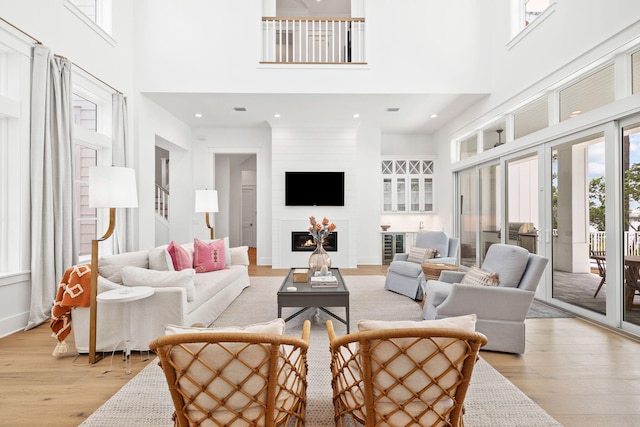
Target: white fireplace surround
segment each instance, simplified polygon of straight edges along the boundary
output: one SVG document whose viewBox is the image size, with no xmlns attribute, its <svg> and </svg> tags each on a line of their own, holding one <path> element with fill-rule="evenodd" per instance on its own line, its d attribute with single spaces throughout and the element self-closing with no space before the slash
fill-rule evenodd
<svg viewBox="0 0 640 427">
<path fill-rule="evenodd" d="M 278 242 L 274 242 L 274 254 L 279 254 L 278 261 L 274 260 L 273 268 L 290 268 L 295 267 L 302 268 L 308 266 L 308 260 L 311 252 L 294 252 L 291 248 L 291 236 L 293 231 L 300 231 L 307 230 L 310 225 L 308 219 L 282 219 L 278 222 L 280 230 L 276 234 L 279 238 Z M 342 219 L 329 219 L 336 225 L 336 229 L 339 233 L 338 251 L 332 252 L 328 252 L 332 262 L 332 267 L 349 268 L 355 268 L 357 265 L 356 254 L 351 252 L 351 248 L 356 246 L 351 240 L 352 233 L 350 229 L 350 220 Z"/>
</svg>

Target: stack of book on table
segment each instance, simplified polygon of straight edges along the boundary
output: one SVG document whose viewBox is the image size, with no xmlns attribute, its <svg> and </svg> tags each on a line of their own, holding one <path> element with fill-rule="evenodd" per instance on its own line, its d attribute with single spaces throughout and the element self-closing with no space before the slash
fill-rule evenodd
<svg viewBox="0 0 640 427">
<path fill-rule="evenodd" d="M 310 280 L 311 284 L 311 287 L 338 287 L 338 281 L 336 277 L 332 275 L 324 275 L 322 276 L 311 276 Z"/>
</svg>

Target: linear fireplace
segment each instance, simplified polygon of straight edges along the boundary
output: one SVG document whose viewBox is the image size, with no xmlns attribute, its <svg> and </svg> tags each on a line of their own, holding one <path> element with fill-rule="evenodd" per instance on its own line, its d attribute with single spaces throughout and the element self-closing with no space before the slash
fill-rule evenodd
<svg viewBox="0 0 640 427">
<path fill-rule="evenodd" d="M 291 233 L 291 250 L 294 252 L 314 251 L 316 249 L 316 245 L 312 237 L 308 231 L 301 232 L 293 231 Z M 333 232 L 325 238 L 323 246 L 326 251 L 331 252 L 337 251 L 337 232 Z"/>
</svg>

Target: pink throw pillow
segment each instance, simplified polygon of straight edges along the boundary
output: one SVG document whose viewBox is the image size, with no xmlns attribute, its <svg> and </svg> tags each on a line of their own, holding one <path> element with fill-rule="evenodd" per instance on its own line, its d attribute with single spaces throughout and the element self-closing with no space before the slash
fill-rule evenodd
<svg viewBox="0 0 640 427">
<path fill-rule="evenodd" d="M 196 238 L 194 240 L 194 251 L 193 268 L 199 273 L 226 269 L 226 259 L 224 239 L 215 240 L 211 242 L 204 242 Z"/>
<path fill-rule="evenodd" d="M 192 263 L 191 258 L 187 250 L 171 241 L 167 248 L 167 250 L 170 255 L 175 271 L 180 271 L 185 269 L 192 268 Z"/>
</svg>

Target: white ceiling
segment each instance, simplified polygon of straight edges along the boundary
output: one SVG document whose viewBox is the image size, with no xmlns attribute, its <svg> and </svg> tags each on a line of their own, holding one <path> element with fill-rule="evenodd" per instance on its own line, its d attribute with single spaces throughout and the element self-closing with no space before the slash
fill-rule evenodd
<svg viewBox="0 0 640 427">
<path fill-rule="evenodd" d="M 385 133 L 432 134 L 484 96 L 476 94 L 223 94 L 201 93 L 145 93 L 149 98 L 183 122 L 193 128 L 244 128 L 309 126 L 355 128 L 379 128 Z M 387 108 L 399 108 L 398 112 L 388 112 Z M 235 107 L 244 107 L 246 111 L 234 111 Z M 196 112 L 202 114 L 202 118 L 195 117 Z M 273 114 L 280 114 L 281 118 L 275 118 Z M 433 114 L 437 114 L 438 118 L 429 118 Z M 359 114 L 359 118 L 354 118 L 353 114 Z"/>
</svg>

